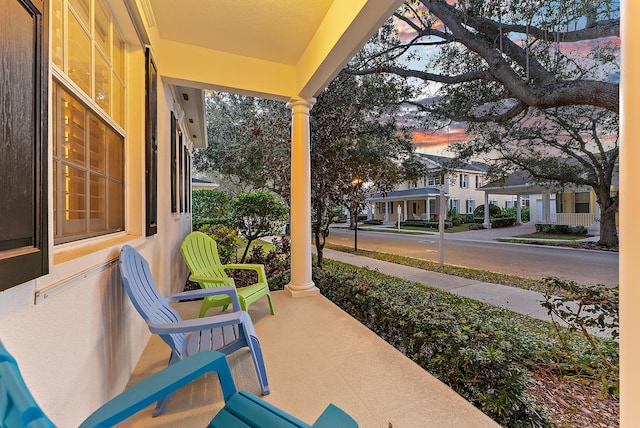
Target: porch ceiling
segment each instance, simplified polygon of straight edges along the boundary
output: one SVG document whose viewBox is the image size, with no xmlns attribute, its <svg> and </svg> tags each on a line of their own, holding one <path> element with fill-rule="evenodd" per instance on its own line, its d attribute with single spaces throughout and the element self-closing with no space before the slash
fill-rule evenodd
<svg viewBox="0 0 640 428">
<path fill-rule="evenodd" d="M 320 0 L 310 1 L 288 0 L 248 1 L 222 0 L 211 1 L 191 0 L 127 0 L 130 5 L 134 3 L 139 22 L 144 25 L 146 37 L 153 48 L 159 74 L 170 84 L 182 86 L 226 91 L 287 101 L 293 97 L 312 98 L 329 83 L 342 67 L 395 10 L 403 0 Z"/>
</svg>

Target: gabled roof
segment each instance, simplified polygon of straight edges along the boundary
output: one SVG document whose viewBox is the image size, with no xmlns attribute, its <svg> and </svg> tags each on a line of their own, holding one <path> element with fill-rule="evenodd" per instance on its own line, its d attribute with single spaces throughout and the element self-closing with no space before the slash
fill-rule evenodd
<svg viewBox="0 0 640 428">
<path fill-rule="evenodd" d="M 429 154 L 419 153 L 420 156 L 427 160 L 431 163 L 437 168 L 445 168 L 450 167 L 457 171 L 464 171 L 478 173 L 483 173 L 487 171 L 488 167 L 487 165 L 481 162 L 476 161 L 472 161 L 467 163 L 457 164 L 459 163 L 456 158 L 435 155 Z"/>
</svg>

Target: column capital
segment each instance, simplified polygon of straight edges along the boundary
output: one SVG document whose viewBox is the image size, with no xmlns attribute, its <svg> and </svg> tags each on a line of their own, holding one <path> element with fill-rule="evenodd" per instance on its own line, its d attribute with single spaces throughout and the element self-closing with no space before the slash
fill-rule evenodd
<svg viewBox="0 0 640 428">
<path fill-rule="evenodd" d="M 311 109 L 316 102 L 316 98 L 310 98 L 292 97 L 288 103 L 287 102 L 288 107 L 294 110 L 298 107 L 301 107 L 306 108 L 307 111 Z"/>
</svg>

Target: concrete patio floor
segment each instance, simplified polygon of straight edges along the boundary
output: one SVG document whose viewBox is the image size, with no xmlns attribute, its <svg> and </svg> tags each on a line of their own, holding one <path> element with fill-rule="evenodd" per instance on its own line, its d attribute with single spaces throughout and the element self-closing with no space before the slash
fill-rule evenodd
<svg viewBox="0 0 640 428">
<path fill-rule="evenodd" d="M 361 428 L 462 427 L 493 427 L 498 425 L 449 388 L 407 358 L 323 296 L 292 299 L 286 291 L 272 293 L 276 315 L 270 316 L 266 299 L 252 304 L 249 310 L 262 346 L 271 392 L 264 399 L 308 423 L 313 423 L 329 403 L 334 403 L 355 418 Z M 204 427 L 223 405 L 219 384 L 215 375 L 208 375 L 175 392 L 161 417 L 152 418 L 152 406 L 118 426 L 127 427 Z M 150 340 L 128 384 L 134 384 L 165 367 L 170 349 L 155 334 Z M 228 357 L 237 387 L 259 395 L 259 387 L 256 375 L 248 350 L 243 349 Z M 176 306 L 184 319 L 197 317 L 201 302 L 185 302 Z"/>
</svg>

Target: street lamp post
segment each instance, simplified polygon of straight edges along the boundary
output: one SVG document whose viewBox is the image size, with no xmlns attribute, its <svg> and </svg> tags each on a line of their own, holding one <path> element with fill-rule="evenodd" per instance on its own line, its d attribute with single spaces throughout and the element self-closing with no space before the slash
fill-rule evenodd
<svg viewBox="0 0 640 428">
<path fill-rule="evenodd" d="M 357 253 L 357 242 L 358 220 L 358 205 L 359 205 L 356 201 L 355 207 L 356 205 L 355 214 L 354 212 L 355 217 L 354 238 L 354 252 Z M 354 178 L 351 183 L 352 187 L 355 189 L 355 193 L 357 197 L 357 193 L 358 187 L 362 184 L 362 180 L 359 178 Z"/>
</svg>

